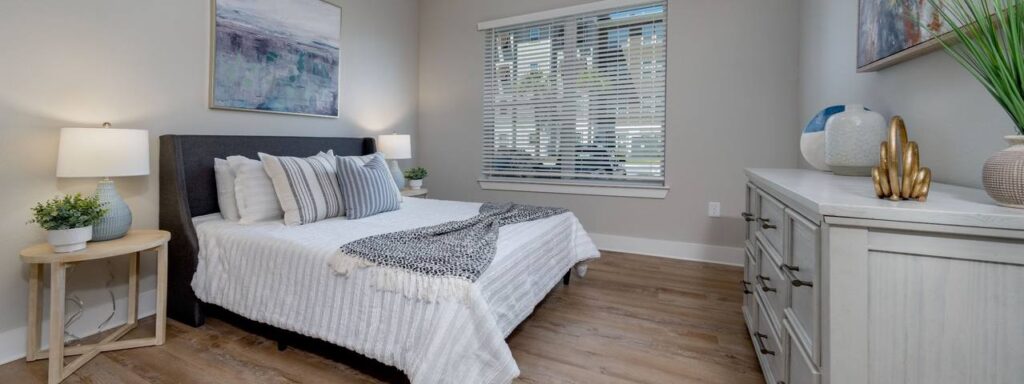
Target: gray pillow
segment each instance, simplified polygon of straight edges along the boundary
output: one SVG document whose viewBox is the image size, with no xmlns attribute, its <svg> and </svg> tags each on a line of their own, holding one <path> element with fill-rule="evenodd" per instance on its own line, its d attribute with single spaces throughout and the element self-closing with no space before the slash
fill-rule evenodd
<svg viewBox="0 0 1024 384">
<path fill-rule="evenodd" d="M 401 196 L 382 154 L 378 153 L 368 156 L 362 156 L 338 157 L 338 163 L 337 170 L 347 217 L 352 220 L 371 216 L 380 213 L 399 209 L 401 204 Z"/>
</svg>

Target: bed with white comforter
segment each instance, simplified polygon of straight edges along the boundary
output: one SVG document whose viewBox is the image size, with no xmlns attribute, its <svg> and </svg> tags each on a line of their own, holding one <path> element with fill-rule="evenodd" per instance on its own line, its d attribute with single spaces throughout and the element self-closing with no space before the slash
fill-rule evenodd
<svg viewBox="0 0 1024 384">
<path fill-rule="evenodd" d="M 539 220 L 501 227 L 494 261 L 475 284 L 469 301 L 423 301 L 373 287 L 373 267 L 358 270 L 347 276 L 338 276 L 327 264 L 341 245 L 364 237 L 470 218 L 478 213 L 479 203 L 406 198 L 399 210 L 357 220 L 338 218 L 300 226 L 286 226 L 279 221 L 244 225 L 222 220 L 217 214 L 194 219 L 200 247 L 197 271 L 191 284 L 198 298 L 256 321 L 334 343 L 402 370 L 413 383 L 507 383 L 520 374 L 505 338 L 523 321 L 566 271 L 584 261 L 598 257 L 599 252 L 574 215 L 567 213 Z"/>
</svg>

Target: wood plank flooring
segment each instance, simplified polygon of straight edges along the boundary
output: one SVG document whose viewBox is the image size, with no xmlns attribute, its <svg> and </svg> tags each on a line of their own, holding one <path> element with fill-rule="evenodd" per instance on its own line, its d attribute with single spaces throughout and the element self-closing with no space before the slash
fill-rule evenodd
<svg viewBox="0 0 1024 384">
<path fill-rule="evenodd" d="M 508 340 L 522 374 L 516 383 L 764 383 L 739 309 L 742 297 L 737 284 L 743 274 L 740 268 L 603 251 L 603 258 L 592 264 L 585 280 L 574 277 L 570 286 L 558 286 Z M 294 347 L 280 353 L 275 342 L 248 332 L 220 319 L 210 318 L 205 326 L 197 329 L 169 320 L 165 346 L 103 353 L 67 379 L 65 383 L 379 383 L 405 380 L 398 372 L 351 353 L 311 353 Z M 0 383 L 46 383 L 46 360 L 26 363 L 23 359 L 0 366 Z M 141 337 L 152 333 L 152 318 L 147 318 L 129 337 Z"/>
</svg>

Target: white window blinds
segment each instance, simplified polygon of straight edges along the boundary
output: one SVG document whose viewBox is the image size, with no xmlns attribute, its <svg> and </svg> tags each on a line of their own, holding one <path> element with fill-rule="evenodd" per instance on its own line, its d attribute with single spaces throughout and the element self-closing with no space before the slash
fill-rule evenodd
<svg viewBox="0 0 1024 384">
<path fill-rule="evenodd" d="M 483 179 L 490 181 L 540 181 L 554 183 L 664 186 L 665 160 L 666 4 L 659 2 L 638 6 L 593 12 L 486 30 L 483 117 Z"/>
</svg>

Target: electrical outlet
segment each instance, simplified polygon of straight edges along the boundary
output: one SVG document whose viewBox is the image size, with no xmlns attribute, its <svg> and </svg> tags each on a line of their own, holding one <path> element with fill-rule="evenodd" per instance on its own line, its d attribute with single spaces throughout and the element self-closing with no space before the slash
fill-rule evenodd
<svg viewBox="0 0 1024 384">
<path fill-rule="evenodd" d="M 711 217 L 721 217 L 721 204 L 718 202 L 709 202 L 708 207 L 708 216 Z"/>
</svg>

